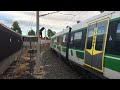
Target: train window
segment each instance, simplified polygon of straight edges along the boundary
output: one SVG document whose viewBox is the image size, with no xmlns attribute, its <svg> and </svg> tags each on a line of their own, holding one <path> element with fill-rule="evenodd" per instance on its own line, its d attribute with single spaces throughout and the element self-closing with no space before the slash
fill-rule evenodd
<svg viewBox="0 0 120 90">
<path fill-rule="evenodd" d="M 116 39 L 118 41 L 120 41 L 120 23 L 119 23 L 117 28 L 117 32 Z"/>
<path fill-rule="evenodd" d="M 62 36 L 62 40 L 61 38 L 62 43 L 60 43 L 64 46 L 68 45 L 67 44 L 67 36 L 68 38 L 67 34 L 63 35 Z"/>
<path fill-rule="evenodd" d="M 117 29 L 117 33 L 120 33 L 120 24 L 119 22 Z"/>
<path fill-rule="evenodd" d="M 63 35 L 61 35 L 60 38 L 60 44 L 62 44 L 63 39 Z"/>
<path fill-rule="evenodd" d="M 57 38 L 55 36 L 54 41 L 55 45 L 57 42 Z"/>
<path fill-rule="evenodd" d="M 66 42 L 66 35 L 63 35 L 63 42 Z"/>
<path fill-rule="evenodd" d="M 52 38 L 51 43 L 54 43 L 55 39 L 56 38 Z"/>
<path fill-rule="evenodd" d="M 71 36 L 70 44 L 73 44 L 73 36 Z"/>
<path fill-rule="evenodd" d="M 77 40 L 82 38 L 82 32 L 77 32 L 76 34 L 75 32 L 74 39 L 75 40 Z"/>
<path fill-rule="evenodd" d="M 70 46 L 69 44 L 70 48 L 73 48 L 74 36 L 73 35 L 75 34 L 71 33 L 70 42 Z"/>
<path fill-rule="evenodd" d="M 57 43 L 60 44 L 62 43 L 62 36 L 61 35 L 57 37 Z"/>
<path fill-rule="evenodd" d="M 98 50 L 102 50 L 103 43 L 105 31 L 105 27 L 103 26 L 102 26 L 98 28 L 96 41 L 96 45 L 95 49 Z"/>
<path fill-rule="evenodd" d="M 59 42 L 60 37 L 58 35 L 57 40 L 57 44 L 58 46 Z"/>
<path fill-rule="evenodd" d="M 103 26 L 99 27 L 98 30 L 97 35 L 103 35 L 105 32 L 105 27 Z"/>
<path fill-rule="evenodd" d="M 112 53 L 118 55 L 120 55 L 120 22 L 117 26 L 116 37 L 114 44 L 114 46 L 112 50 Z"/>
<path fill-rule="evenodd" d="M 75 48 L 79 48 L 80 50 L 82 36 L 82 32 L 80 31 L 81 32 L 76 32 L 74 35 L 74 46 Z"/>
<path fill-rule="evenodd" d="M 90 28 L 92 29 L 89 29 L 88 33 L 87 44 L 87 49 L 91 49 L 92 47 L 92 42 L 94 30 L 94 28 Z"/>
</svg>

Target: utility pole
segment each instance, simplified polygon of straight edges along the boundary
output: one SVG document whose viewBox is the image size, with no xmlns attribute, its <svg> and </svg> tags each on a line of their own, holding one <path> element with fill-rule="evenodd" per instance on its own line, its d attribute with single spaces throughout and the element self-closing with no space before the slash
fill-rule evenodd
<svg viewBox="0 0 120 90">
<path fill-rule="evenodd" d="M 46 27 L 45 29 L 45 50 L 46 48 Z"/>
<path fill-rule="evenodd" d="M 39 31 L 39 11 L 36 11 L 36 36 L 38 36 L 38 37 L 37 50 L 38 57 L 40 54 L 40 44 Z"/>
</svg>

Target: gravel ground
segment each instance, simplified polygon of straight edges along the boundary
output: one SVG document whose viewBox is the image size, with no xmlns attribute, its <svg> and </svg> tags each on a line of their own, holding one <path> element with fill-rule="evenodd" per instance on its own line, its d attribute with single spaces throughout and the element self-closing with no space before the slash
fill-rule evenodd
<svg viewBox="0 0 120 90">
<path fill-rule="evenodd" d="M 20 58 L 11 64 L 11 65 L 0 77 L 0 79 L 82 79 L 82 78 L 75 70 L 70 68 L 71 67 L 67 65 L 62 61 L 51 51 L 49 47 L 46 49 L 42 48 L 42 50 L 40 51 L 42 51 L 40 55 L 38 55 L 39 57 L 39 59 L 37 59 L 37 54 L 34 54 L 35 57 L 32 58 L 32 62 L 30 64 L 30 56 L 28 52 L 28 48 L 23 48 L 23 51 L 20 57 Z M 30 66 L 31 68 L 32 76 L 30 73 Z M 35 63 L 34 61 L 35 59 Z"/>
<path fill-rule="evenodd" d="M 0 77 L 0 79 L 28 79 L 33 78 L 31 74 L 30 76 L 30 69 L 31 69 L 31 73 L 33 70 L 30 68 L 30 57 L 30 56 L 28 52 L 28 48 L 23 48 L 23 50 L 20 57 L 10 65 L 10 66 Z M 34 59 L 31 63 L 33 65 L 34 65 Z M 33 66 L 31 67 L 33 68 Z"/>
<path fill-rule="evenodd" d="M 39 73 L 34 75 L 37 79 L 81 79 L 81 78 L 80 74 L 79 76 L 77 72 L 72 69 L 62 61 L 53 53 L 52 53 L 50 49 L 47 49 L 46 51 L 42 53 L 41 58 L 43 59 L 40 59 L 40 61 L 39 68 L 40 66 L 39 71 Z"/>
</svg>

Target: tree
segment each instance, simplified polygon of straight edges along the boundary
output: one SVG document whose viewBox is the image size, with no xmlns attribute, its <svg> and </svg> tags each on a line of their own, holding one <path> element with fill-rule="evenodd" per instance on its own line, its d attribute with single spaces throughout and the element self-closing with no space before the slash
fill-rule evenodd
<svg viewBox="0 0 120 90">
<path fill-rule="evenodd" d="M 35 35 L 35 31 L 31 29 L 28 33 L 28 35 Z"/>
<path fill-rule="evenodd" d="M 22 32 L 18 22 L 16 21 L 14 21 L 12 26 L 11 29 L 16 32 L 20 34 L 22 34 Z"/>
<path fill-rule="evenodd" d="M 52 29 L 48 29 L 48 30 L 47 34 L 50 39 L 54 34 L 55 36 L 56 32 L 51 30 Z"/>
</svg>

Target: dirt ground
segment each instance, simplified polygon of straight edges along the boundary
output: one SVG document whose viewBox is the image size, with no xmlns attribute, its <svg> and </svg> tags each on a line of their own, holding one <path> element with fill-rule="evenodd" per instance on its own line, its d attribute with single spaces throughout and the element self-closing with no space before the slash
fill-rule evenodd
<svg viewBox="0 0 120 90">
<path fill-rule="evenodd" d="M 21 54 L 10 66 L 0 77 L 0 79 L 81 79 L 81 76 L 79 75 L 73 70 L 62 61 L 52 52 L 49 46 L 49 44 L 46 49 L 45 46 L 42 46 L 41 50 L 41 54 L 38 56 L 41 56 L 41 59 L 36 59 L 36 55 L 37 55 L 36 53 L 32 54 L 32 58 L 30 61 L 30 53 L 28 53 L 28 49 L 30 48 L 22 48 L 22 52 Z M 34 73 L 35 70 L 34 67 L 37 66 L 39 67 L 35 69 L 38 71 L 40 72 L 38 74 Z M 36 60 L 38 60 L 38 63 L 36 63 Z"/>
<path fill-rule="evenodd" d="M 30 70 L 33 70 L 31 69 L 32 67 L 30 69 L 30 63 L 31 65 L 33 62 L 34 64 L 34 60 L 32 61 L 31 62 L 31 63 L 30 62 L 30 54 L 28 53 L 28 49 L 30 49 L 26 47 L 27 48 L 23 47 L 25 48 L 22 48 L 22 52 L 20 57 L 12 63 L 8 69 L 0 76 L 0 79 L 26 79 L 33 78 L 30 73 Z"/>
<path fill-rule="evenodd" d="M 30 53 L 28 52 L 29 48 L 30 47 L 23 47 L 22 50 L 20 57 L 19 55 L 18 57 L 10 66 L 1 76 L 0 74 L 0 79 L 34 79 L 36 78 L 32 76 L 34 75 L 32 75 L 34 71 L 35 61 L 36 57 L 36 53 L 32 54 L 31 55 L 31 61 L 30 58 Z M 45 49 L 45 45 L 42 45 L 41 50 L 41 52 L 47 48 L 49 47 L 49 44 L 47 44 Z M 33 47 L 31 48 L 35 48 L 37 47 Z"/>
</svg>

